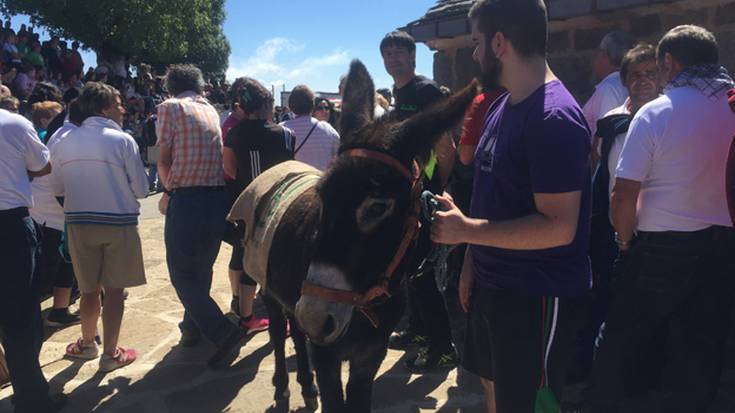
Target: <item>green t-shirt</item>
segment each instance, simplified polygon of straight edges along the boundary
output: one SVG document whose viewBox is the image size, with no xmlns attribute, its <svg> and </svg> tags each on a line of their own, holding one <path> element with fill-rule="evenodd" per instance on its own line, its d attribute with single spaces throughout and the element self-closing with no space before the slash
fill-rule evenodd
<svg viewBox="0 0 735 413">
<path fill-rule="evenodd" d="M 27 53 L 26 58 L 34 67 L 44 67 L 45 65 L 43 57 L 38 53 L 33 51 L 31 51 Z"/>
</svg>

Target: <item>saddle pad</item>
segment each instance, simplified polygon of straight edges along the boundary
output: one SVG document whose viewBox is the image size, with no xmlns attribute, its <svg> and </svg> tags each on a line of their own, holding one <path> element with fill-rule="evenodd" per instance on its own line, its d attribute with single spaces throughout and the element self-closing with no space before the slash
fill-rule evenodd
<svg viewBox="0 0 735 413">
<path fill-rule="evenodd" d="M 321 177 L 320 171 L 304 163 L 296 161 L 287 161 L 271 168 L 260 175 L 245 188 L 233 205 L 227 219 L 232 222 L 242 221 L 246 224 L 242 242 L 245 252 L 243 259 L 244 271 L 259 284 L 264 291 L 267 289 L 267 274 L 269 253 L 274 236 L 281 219 L 292 203 L 296 199 L 307 190 L 315 185 Z"/>
</svg>

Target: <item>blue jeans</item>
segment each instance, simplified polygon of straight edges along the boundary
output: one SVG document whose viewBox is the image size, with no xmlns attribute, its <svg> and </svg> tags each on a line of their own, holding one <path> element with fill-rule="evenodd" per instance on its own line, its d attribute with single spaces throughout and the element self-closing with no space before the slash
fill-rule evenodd
<svg viewBox="0 0 735 413">
<path fill-rule="evenodd" d="M 26 209 L 0 210 L 0 260 L 4 268 L 0 272 L 0 327 L 3 331 L 3 342 L 12 385 L 13 385 L 17 412 L 30 412 L 39 411 L 49 403 L 48 394 L 49 386 L 42 373 L 38 359 L 43 339 L 43 329 L 40 311 L 39 283 L 40 241 L 33 222 Z"/>
<path fill-rule="evenodd" d="M 206 188 L 186 188 L 177 191 L 172 195 L 167 210 L 165 226 L 165 238 L 167 262 L 172 283 L 185 310 L 184 317 L 180 325 L 181 331 L 201 332 L 207 339 L 216 344 L 222 342 L 234 326 L 225 316 L 210 295 L 213 273 L 212 268 L 218 254 L 225 227 L 225 218 L 227 211 L 227 199 L 224 189 Z"/>
</svg>

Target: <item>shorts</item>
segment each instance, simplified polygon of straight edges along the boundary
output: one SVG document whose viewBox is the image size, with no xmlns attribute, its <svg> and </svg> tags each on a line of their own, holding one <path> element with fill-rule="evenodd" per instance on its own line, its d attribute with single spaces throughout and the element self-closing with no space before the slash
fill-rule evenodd
<svg viewBox="0 0 735 413">
<path fill-rule="evenodd" d="M 577 312 L 581 300 L 551 297 L 525 296 L 507 290 L 495 290 L 476 287 L 472 293 L 462 366 L 467 370 L 483 378 L 494 382 L 497 411 L 533 412 L 536 393 L 544 384 L 548 385 L 560 402 L 565 379 L 567 363 L 574 351 L 573 342 L 578 327 Z"/>
<path fill-rule="evenodd" d="M 91 293 L 96 291 L 99 286 L 110 288 L 125 288 L 139 286 L 146 283 L 141 244 L 137 226 L 120 226 L 89 224 L 68 224 L 69 249 L 79 288 L 82 293 Z"/>
<path fill-rule="evenodd" d="M 251 286 L 257 285 L 257 283 L 249 276 L 244 272 L 244 248 L 239 242 L 234 245 L 233 244 L 232 253 L 229 265 L 230 270 L 242 272 L 240 279 L 240 284 Z"/>
</svg>

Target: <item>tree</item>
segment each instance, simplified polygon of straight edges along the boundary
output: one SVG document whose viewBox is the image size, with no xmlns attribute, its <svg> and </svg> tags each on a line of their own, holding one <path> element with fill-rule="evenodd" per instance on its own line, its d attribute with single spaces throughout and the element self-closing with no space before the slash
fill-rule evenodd
<svg viewBox="0 0 735 413">
<path fill-rule="evenodd" d="M 0 12 L 6 15 L 25 14 L 30 16 L 32 24 L 46 28 L 51 34 L 80 41 L 86 46 L 104 55 L 123 56 L 133 63 L 143 62 L 159 67 L 174 63 L 191 63 L 212 74 L 223 74 L 227 67 L 230 47 L 222 28 L 225 19 L 224 0 L 0 0 Z"/>
</svg>

